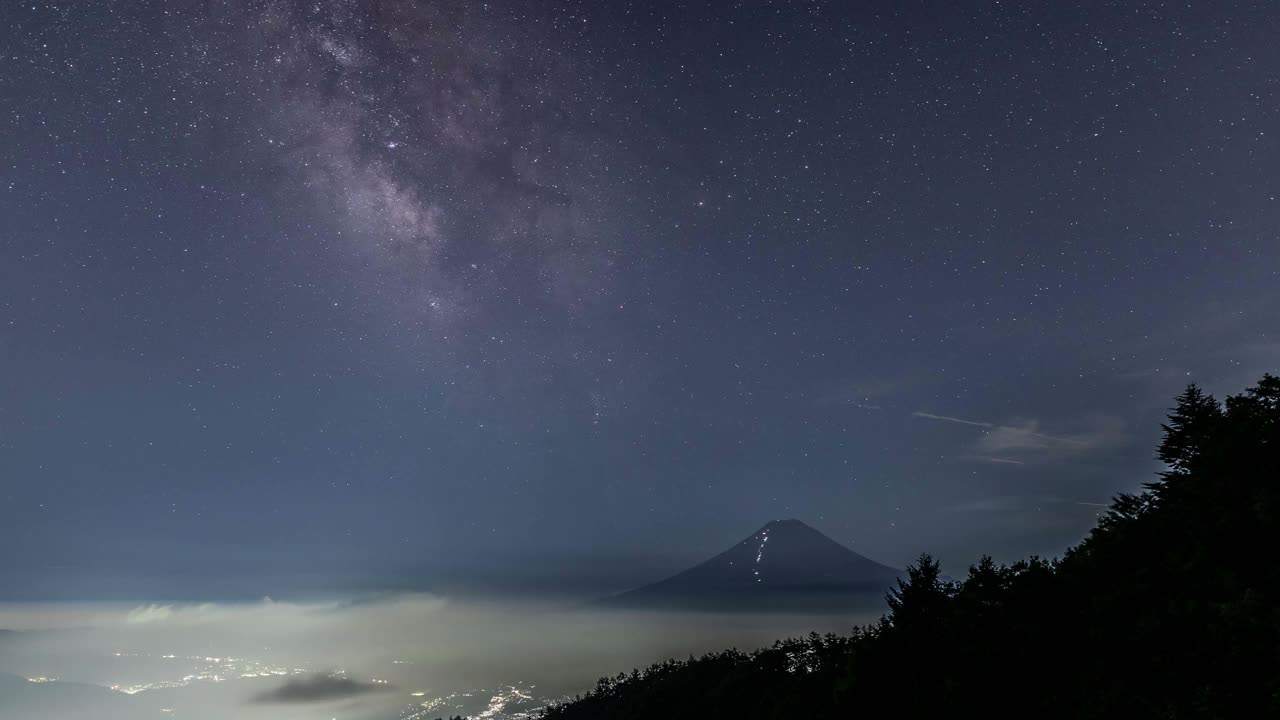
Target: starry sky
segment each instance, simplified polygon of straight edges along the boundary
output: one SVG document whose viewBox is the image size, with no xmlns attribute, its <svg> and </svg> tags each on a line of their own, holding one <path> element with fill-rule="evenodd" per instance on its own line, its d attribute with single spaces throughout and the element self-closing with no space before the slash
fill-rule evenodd
<svg viewBox="0 0 1280 720">
<path fill-rule="evenodd" d="M 1268 3 L 807 1 L 651 2 L 256 0 L 49 2 L 0 3 L 0 576 L 0 599 L 215 598 L 404 587 L 588 595 L 649 581 L 717 552 L 774 518 L 798 517 L 871 558 L 900 567 L 926 549 L 956 575 L 979 556 L 1055 555 L 1082 537 L 1109 496 L 1151 479 L 1161 416 L 1185 382 L 1233 393 L 1280 365 L 1280 42 L 1280 17 Z"/>
</svg>

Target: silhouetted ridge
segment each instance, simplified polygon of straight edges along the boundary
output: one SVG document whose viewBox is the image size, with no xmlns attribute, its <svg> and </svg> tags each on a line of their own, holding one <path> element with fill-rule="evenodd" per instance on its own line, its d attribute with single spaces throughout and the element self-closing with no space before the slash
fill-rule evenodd
<svg viewBox="0 0 1280 720">
<path fill-rule="evenodd" d="M 1117 495 L 1090 535 L 1056 562 L 1034 558 L 1005 566 L 983 557 L 960 583 L 947 580 L 934 560 L 924 554 L 887 595 L 888 613 L 877 623 L 849 634 L 790 639 L 751 653 L 729 650 L 604 678 L 585 697 L 547 709 L 544 720 L 648 720 L 899 718 L 1191 719 L 1280 718 L 1280 567 L 1274 552 L 1280 545 L 1280 378 L 1267 374 L 1258 385 L 1221 403 L 1192 385 L 1179 398 L 1165 425 L 1158 456 L 1167 468 L 1140 493 Z M 742 579 L 722 566 L 730 559 L 737 566 L 768 533 L 761 585 L 825 581 L 827 574 L 792 570 L 786 559 L 793 550 L 805 559 L 840 557 L 820 534 L 798 522 L 769 523 L 744 543 L 702 565 L 637 593 L 713 585 L 719 592 Z M 846 559 L 846 567 L 864 567 L 865 558 Z"/>
<path fill-rule="evenodd" d="M 625 607 L 733 611 L 763 610 L 770 611 L 839 611 L 879 606 L 884 592 L 899 575 L 899 571 L 861 556 L 798 519 L 771 521 L 724 552 L 696 566 L 656 583 L 633 590 L 605 601 L 608 605 Z"/>
</svg>

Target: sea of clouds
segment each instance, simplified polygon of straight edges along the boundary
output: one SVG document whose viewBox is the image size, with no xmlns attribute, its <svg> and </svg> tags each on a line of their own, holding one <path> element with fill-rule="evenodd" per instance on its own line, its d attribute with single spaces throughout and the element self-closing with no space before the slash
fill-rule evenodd
<svg viewBox="0 0 1280 720">
<path fill-rule="evenodd" d="M 454 712 L 487 713 L 494 718 L 515 716 L 538 705 L 588 689 L 597 678 L 661 660 L 730 647 L 745 649 L 766 645 L 781 637 L 816 631 L 845 632 L 870 617 L 631 612 L 562 605 L 457 601 L 426 594 L 404 594 L 359 601 L 278 602 L 268 599 L 248 604 L 0 604 L 0 665 L 0 717 L 88 719 L 137 718 L 322 718 L 427 720 Z"/>
</svg>

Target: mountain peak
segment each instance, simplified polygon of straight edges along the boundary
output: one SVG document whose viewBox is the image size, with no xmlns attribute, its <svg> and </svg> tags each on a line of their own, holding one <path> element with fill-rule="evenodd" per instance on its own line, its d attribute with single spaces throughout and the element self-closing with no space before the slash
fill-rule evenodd
<svg viewBox="0 0 1280 720">
<path fill-rule="evenodd" d="M 724 552 L 692 568 L 661 581 L 612 598 L 609 604 L 626 606 L 721 610 L 782 610 L 845 609 L 879 603 L 883 593 L 899 575 L 898 571 L 859 555 L 800 520 L 792 518 L 771 521 Z"/>
<path fill-rule="evenodd" d="M 821 536 L 828 539 L 826 535 L 812 526 L 796 518 L 771 520 L 758 530 L 757 533 L 764 532 L 791 532 L 812 534 Z"/>
<path fill-rule="evenodd" d="M 799 527 L 813 530 L 810 526 L 797 518 L 790 518 L 786 519 L 777 519 L 769 521 L 762 529 L 771 529 L 783 527 Z"/>
</svg>

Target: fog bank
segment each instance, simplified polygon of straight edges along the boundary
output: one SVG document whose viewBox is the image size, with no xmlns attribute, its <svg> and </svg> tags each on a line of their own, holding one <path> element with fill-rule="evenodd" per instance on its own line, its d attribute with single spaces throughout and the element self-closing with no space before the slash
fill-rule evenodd
<svg viewBox="0 0 1280 720">
<path fill-rule="evenodd" d="M 0 714 L 7 718 L 47 717 L 52 702 L 61 717 L 308 718 L 433 718 L 455 712 L 492 711 L 490 717 L 509 717 L 546 701 L 589 688 L 598 677 L 665 659 L 734 646 L 743 650 L 768 644 L 780 637 L 816 631 L 844 632 L 871 617 L 697 614 L 612 611 L 550 605 L 452 601 L 436 596 L 413 593 L 364 602 L 213 604 L 169 605 L 55 604 L 0 604 L 0 627 L 19 632 L 0 633 L 0 672 L 24 679 L 7 678 L 0 696 Z"/>
</svg>

